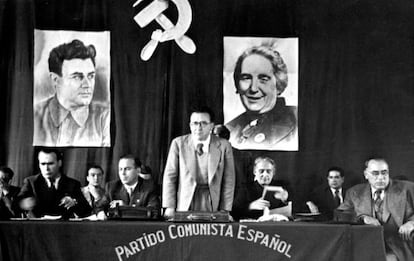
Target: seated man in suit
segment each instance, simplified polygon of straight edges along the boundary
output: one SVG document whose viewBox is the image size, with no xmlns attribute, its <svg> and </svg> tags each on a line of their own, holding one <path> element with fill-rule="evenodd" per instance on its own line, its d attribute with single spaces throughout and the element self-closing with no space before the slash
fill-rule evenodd
<svg viewBox="0 0 414 261">
<path fill-rule="evenodd" d="M 15 206 L 15 199 L 21 188 L 14 186 L 10 185 L 10 180 L 11 182 L 13 175 L 14 177 L 14 172 L 9 168 L 5 166 L 1 166 L 0 169 L 0 220 L 8 219 L 12 217 L 16 217 L 19 211 Z"/>
<path fill-rule="evenodd" d="M 242 217 L 247 218 L 252 218 L 257 219 L 263 215 L 265 209 L 273 209 L 287 206 L 289 197 L 290 188 L 287 182 L 274 179 L 276 172 L 276 165 L 272 158 L 266 157 L 259 157 L 255 159 L 254 166 L 254 182 L 248 183 L 246 189 L 245 198 L 242 202 L 242 206 L 234 206 L 234 208 L 243 209 Z M 274 193 L 268 193 L 263 197 L 262 197 L 265 185 L 276 186 L 282 187 L 282 190 Z"/>
<path fill-rule="evenodd" d="M 214 124 L 214 114 L 208 107 L 201 107 L 192 111 L 190 118 L 190 126 L 191 134 L 184 135 L 176 138 L 172 141 L 165 168 L 163 180 L 163 205 L 166 209 L 164 215 L 167 219 L 174 216 L 175 211 L 203 211 L 207 212 L 222 211 L 230 211 L 232 207 L 235 182 L 235 175 L 232 148 L 228 141 L 211 134 Z"/>
<path fill-rule="evenodd" d="M 412 232 L 414 231 L 414 183 L 407 181 L 394 180 L 390 179 L 388 163 L 383 158 L 372 158 L 366 162 L 364 175 L 369 183 L 359 184 L 347 190 L 344 202 L 338 208 L 339 211 L 351 211 L 355 212 L 356 219 L 362 223 L 377 226 L 383 226 L 385 243 L 387 254 L 387 260 L 396 260 L 403 261 L 414 260 Z"/>
<path fill-rule="evenodd" d="M 146 207 L 151 210 L 153 217 L 158 217 L 160 210 L 160 203 L 158 194 L 156 193 L 156 189 L 153 180 L 145 180 L 139 177 L 141 163 L 140 160 L 131 155 L 125 155 L 120 158 L 118 168 L 119 180 L 112 181 L 107 184 L 105 189 L 107 197 L 109 201 L 109 207 L 114 208 L 118 206 L 123 206 Z"/>
<path fill-rule="evenodd" d="M 77 216 L 83 217 L 91 214 L 91 209 L 82 194 L 80 187 L 80 182 L 65 175 L 60 171 L 62 164 L 62 155 L 55 149 L 42 148 L 38 154 L 39 167 L 41 173 L 36 175 L 25 178 L 22 188 L 18 196 L 20 203 L 20 207 L 27 212 L 30 217 L 41 217 L 45 215 L 61 215 L 64 219 Z"/>
<path fill-rule="evenodd" d="M 344 173 L 342 169 L 337 167 L 331 167 L 327 173 L 327 184 L 317 187 L 311 194 L 308 201 L 306 203 L 312 213 L 321 213 L 327 220 L 331 220 L 333 217 L 333 212 L 343 201 L 345 194 L 345 189 L 343 188 L 344 178 Z"/>
<path fill-rule="evenodd" d="M 105 195 L 105 191 L 102 186 L 103 176 L 104 172 L 101 166 L 97 165 L 92 165 L 94 166 L 89 167 L 87 174 L 86 179 L 88 183 L 87 186 L 81 188 L 82 193 L 92 209 L 93 213 L 97 214 L 97 213 L 104 210 L 104 206 L 108 203 L 107 199 Z"/>
</svg>

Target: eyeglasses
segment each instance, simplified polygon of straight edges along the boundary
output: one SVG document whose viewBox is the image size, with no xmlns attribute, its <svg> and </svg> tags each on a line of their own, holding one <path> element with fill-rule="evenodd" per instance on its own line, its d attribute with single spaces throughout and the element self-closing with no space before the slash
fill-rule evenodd
<svg viewBox="0 0 414 261">
<path fill-rule="evenodd" d="M 389 175 L 389 170 L 381 170 L 377 171 L 366 171 L 375 177 L 379 177 L 380 175 L 385 176 Z"/>
<path fill-rule="evenodd" d="M 199 122 L 195 121 L 196 122 L 190 122 L 190 125 L 194 127 L 199 127 L 197 126 L 205 127 L 209 124 L 211 123 L 209 122 L 203 121 Z"/>
</svg>

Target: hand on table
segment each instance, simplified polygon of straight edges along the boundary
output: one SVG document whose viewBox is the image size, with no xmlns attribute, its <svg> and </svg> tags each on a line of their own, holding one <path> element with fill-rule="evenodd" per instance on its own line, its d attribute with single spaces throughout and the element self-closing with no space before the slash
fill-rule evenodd
<svg viewBox="0 0 414 261">
<path fill-rule="evenodd" d="M 121 200 L 114 200 L 110 202 L 110 208 L 116 208 L 118 206 L 122 206 L 126 204 Z"/>
</svg>

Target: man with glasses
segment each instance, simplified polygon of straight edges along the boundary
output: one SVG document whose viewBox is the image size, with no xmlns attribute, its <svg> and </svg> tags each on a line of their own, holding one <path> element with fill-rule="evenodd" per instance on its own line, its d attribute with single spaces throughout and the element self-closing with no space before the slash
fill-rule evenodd
<svg viewBox="0 0 414 261">
<path fill-rule="evenodd" d="M 171 144 L 164 173 L 163 181 L 162 204 L 165 209 L 164 216 L 169 219 L 174 216 L 175 211 L 230 211 L 232 207 L 235 182 L 235 175 L 232 148 L 228 141 L 211 134 L 214 124 L 214 116 L 211 110 L 205 106 L 192 111 L 190 118 L 190 126 L 191 134 L 186 135 L 175 138 Z"/>
<path fill-rule="evenodd" d="M 39 146 L 81 146 L 79 147 L 92 146 L 96 147 L 105 146 L 110 146 L 109 125 L 110 112 L 106 105 L 98 102 L 92 102 L 95 86 L 95 61 L 96 51 L 93 45 L 85 46 L 80 40 L 73 40 L 72 42 L 63 44 L 56 47 L 50 52 L 48 61 L 49 65 L 49 76 L 52 84 L 55 90 L 55 95 L 39 103 L 34 106 L 34 139 L 33 144 Z"/>
<path fill-rule="evenodd" d="M 357 220 L 365 224 L 384 227 L 384 236 L 387 255 L 387 260 L 414 260 L 413 243 L 412 233 L 414 229 L 414 183 L 407 181 L 403 181 L 390 179 L 388 163 L 383 158 L 372 158 L 366 162 L 365 167 L 364 175 L 368 183 L 356 185 L 348 190 L 343 204 L 337 209 L 344 211 L 354 211 L 356 216 Z"/>
<path fill-rule="evenodd" d="M 343 170 L 338 167 L 331 167 L 327 172 L 326 178 L 327 180 L 327 185 L 325 183 L 313 190 L 309 197 L 309 201 L 306 202 L 306 204 L 312 213 L 321 213 L 326 219 L 330 220 L 333 216 L 333 212 L 343 201 L 345 194 L 345 189 L 343 188 L 343 184 L 345 179 Z"/>
</svg>

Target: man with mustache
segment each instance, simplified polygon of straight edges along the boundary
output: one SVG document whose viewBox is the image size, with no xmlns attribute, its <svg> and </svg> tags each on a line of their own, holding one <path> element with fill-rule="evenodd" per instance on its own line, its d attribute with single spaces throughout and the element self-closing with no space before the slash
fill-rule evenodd
<svg viewBox="0 0 414 261">
<path fill-rule="evenodd" d="M 230 141 L 233 146 L 238 149 L 290 150 L 298 150 L 298 141 L 296 127 L 296 107 L 286 107 L 284 98 L 279 97 L 287 86 L 288 77 L 287 68 L 279 53 L 270 46 L 256 46 L 246 50 L 238 59 L 235 66 L 234 75 L 234 82 L 242 103 L 246 110 L 245 112 L 226 124 L 231 133 Z"/>
<path fill-rule="evenodd" d="M 48 61 L 49 65 L 49 76 L 55 91 L 55 95 L 35 105 L 34 110 L 34 139 L 33 144 L 39 146 L 94 146 L 98 147 L 103 146 L 110 146 L 109 126 L 110 110 L 102 103 L 92 101 L 95 85 L 96 67 L 95 62 L 96 50 L 93 45 L 85 46 L 80 40 L 73 40 L 72 42 L 63 44 L 56 47 L 50 52 Z"/>
<path fill-rule="evenodd" d="M 387 260 L 398 260 L 402 261 L 409 260 L 414 260 L 413 243 L 412 234 L 414 230 L 414 183 L 407 181 L 402 181 L 394 179 L 390 179 L 388 162 L 381 158 L 372 158 L 365 163 L 364 177 L 369 183 L 359 184 L 349 189 L 346 194 L 344 202 L 337 209 L 341 211 L 350 211 L 355 212 L 356 219 L 362 223 L 377 226 L 383 226 L 385 244 L 387 255 Z"/>
</svg>

